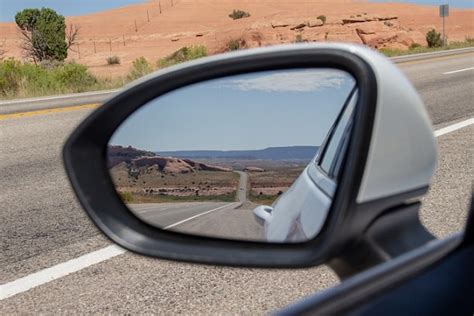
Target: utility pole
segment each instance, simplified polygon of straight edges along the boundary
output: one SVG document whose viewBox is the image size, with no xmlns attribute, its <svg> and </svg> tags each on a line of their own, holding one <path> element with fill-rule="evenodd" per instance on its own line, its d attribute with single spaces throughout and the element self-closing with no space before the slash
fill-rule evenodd
<svg viewBox="0 0 474 316">
<path fill-rule="evenodd" d="M 443 26 L 442 37 L 443 46 L 445 46 L 447 41 L 446 41 L 445 22 L 445 17 L 448 17 L 449 15 L 449 6 L 448 4 L 444 4 L 439 6 L 439 16 L 442 17 L 442 22 Z"/>
</svg>

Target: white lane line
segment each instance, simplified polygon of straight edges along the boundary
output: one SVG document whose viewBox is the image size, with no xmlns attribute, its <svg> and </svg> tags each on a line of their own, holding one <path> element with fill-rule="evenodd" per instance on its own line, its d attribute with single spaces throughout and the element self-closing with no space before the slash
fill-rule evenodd
<svg viewBox="0 0 474 316">
<path fill-rule="evenodd" d="M 220 210 L 233 204 L 235 204 L 235 202 L 233 203 L 229 203 L 227 204 L 213 209 L 196 215 L 183 220 L 165 227 L 164 229 L 166 230 L 182 224 L 189 221 L 204 215 Z"/>
<path fill-rule="evenodd" d="M 0 286 L 0 300 L 16 295 L 65 276 L 69 274 L 83 269 L 95 264 L 102 262 L 126 252 L 124 249 L 116 245 L 112 245 L 79 257 L 23 277 Z M 440 129 L 435 131 L 435 136 L 438 137 L 468 126 L 474 124 L 474 118 L 471 118 Z M 168 229 L 192 219 L 190 218 L 183 221 L 164 227 Z M 194 216 L 194 218 L 217 210 L 220 208 L 217 208 Z M 222 208 L 234 203 L 230 203 L 221 207 Z"/>
<path fill-rule="evenodd" d="M 468 67 L 470 68 L 466 68 L 453 71 L 445 72 L 444 71 L 443 75 L 447 75 L 461 72 L 472 70 L 474 70 L 474 67 Z"/>
<path fill-rule="evenodd" d="M 102 262 L 126 252 L 126 250 L 117 245 L 112 245 L 84 255 L 79 257 L 39 271 L 0 286 L 0 301 L 20 293 L 25 292 L 36 287 L 50 282 L 98 263 Z M 216 211 L 237 203 L 229 203 L 217 208 L 201 213 L 168 226 L 164 228 L 166 230 L 179 225 L 196 218 Z"/>
<path fill-rule="evenodd" d="M 47 283 L 83 269 L 90 266 L 101 262 L 122 254 L 126 252 L 126 250 L 116 245 L 112 245 L 82 256 L 51 267 L 26 276 L 11 282 L 4 284 L 0 286 L 0 300 L 2 300 L 17 294 L 24 292 L 41 285 Z"/>
<path fill-rule="evenodd" d="M 474 117 L 469 119 L 453 124 L 435 131 L 435 136 L 438 137 L 452 132 L 457 130 L 468 126 L 474 124 Z"/>
</svg>

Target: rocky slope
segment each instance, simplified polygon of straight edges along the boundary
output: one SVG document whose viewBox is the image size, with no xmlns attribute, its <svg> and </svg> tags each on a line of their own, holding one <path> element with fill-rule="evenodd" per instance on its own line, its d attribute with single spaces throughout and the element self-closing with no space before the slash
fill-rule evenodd
<svg viewBox="0 0 474 316">
<path fill-rule="evenodd" d="M 197 162 L 187 159 L 181 159 L 177 158 L 160 156 L 148 151 L 141 150 L 131 147 L 113 146 L 109 146 L 108 153 L 109 168 L 114 172 L 120 170 L 126 170 L 131 175 L 137 175 L 143 173 L 153 173 L 157 175 L 166 174 L 179 174 L 190 173 L 198 171 L 231 171 L 231 169 Z"/>
</svg>

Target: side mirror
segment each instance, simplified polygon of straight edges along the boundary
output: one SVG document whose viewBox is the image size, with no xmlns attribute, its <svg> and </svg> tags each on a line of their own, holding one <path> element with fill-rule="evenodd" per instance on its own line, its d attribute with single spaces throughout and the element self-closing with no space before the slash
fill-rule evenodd
<svg viewBox="0 0 474 316">
<path fill-rule="evenodd" d="M 259 224 L 264 225 L 269 222 L 270 222 L 272 215 L 273 208 L 270 206 L 262 205 L 258 205 L 253 211 L 255 218 L 259 223 Z"/>
<path fill-rule="evenodd" d="M 367 48 L 344 44 L 284 45 L 205 58 L 166 69 L 140 80 L 95 111 L 72 133 L 64 148 L 64 161 L 69 178 L 80 202 L 94 223 L 113 241 L 125 248 L 148 256 L 193 262 L 266 267 L 297 267 L 321 264 L 339 259 L 346 263 L 348 251 L 357 245 L 381 260 L 401 253 L 432 238 L 419 223 L 417 213 L 420 199 L 427 191 L 436 163 L 436 147 L 431 125 L 419 96 L 403 74 L 385 57 Z M 390 238 L 405 234 L 396 248 L 389 245 L 382 231 L 396 232 Z M 403 222 L 416 229 L 400 231 L 393 228 Z"/>
</svg>

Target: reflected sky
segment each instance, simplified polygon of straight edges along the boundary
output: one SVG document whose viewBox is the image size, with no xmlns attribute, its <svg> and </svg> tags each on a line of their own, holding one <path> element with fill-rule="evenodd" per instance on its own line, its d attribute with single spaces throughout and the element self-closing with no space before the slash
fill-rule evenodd
<svg viewBox="0 0 474 316">
<path fill-rule="evenodd" d="M 297 69 L 293 70 L 260 72 L 207 81 L 182 88 L 162 96 L 139 109 L 117 130 L 110 141 L 112 145 L 132 146 L 136 148 L 153 151 L 198 150 L 248 150 L 274 147 L 304 145 L 315 146 L 320 145 L 355 84 L 354 80 L 348 73 L 331 69 Z"/>
</svg>

